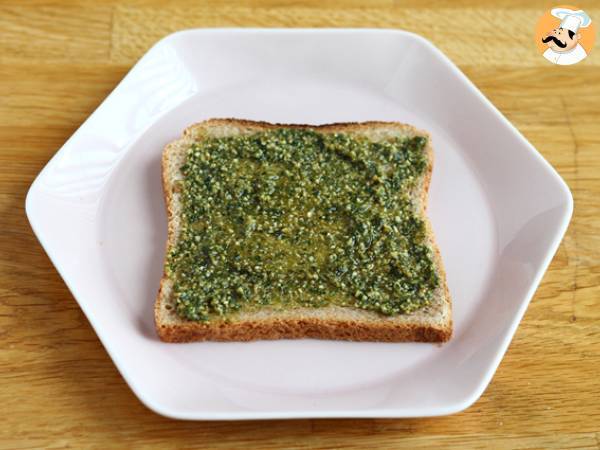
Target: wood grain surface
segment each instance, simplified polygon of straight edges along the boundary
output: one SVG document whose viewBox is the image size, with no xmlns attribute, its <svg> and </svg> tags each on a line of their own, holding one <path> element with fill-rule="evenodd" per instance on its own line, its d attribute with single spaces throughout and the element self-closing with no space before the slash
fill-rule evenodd
<svg viewBox="0 0 600 450">
<path fill-rule="evenodd" d="M 552 4 L 545 1 L 345 1 L 323 2 L 259 0 L 247 2 L 85 1 L 45 1 L 1 0 L 0 5 L 0 373 L 0 446 L 4 448 L 140 448 L 361 448 L 562 449 L 571 448 L 600 449 L 600 48 L 583 62 L 573 67 L 551 66 L 536 51 L 532 36 L 537 18 Z M 543 280 L 494 379 L 480 400 L 465 412 L 447 417 L 407 420 L 305 420 L 238 422 L 185 422 L 166 419 L 146 409 L 126 386 L 89 324 L 32 233 L 24 213 L 24 198 L 32 180 L 54 153 L 100 103 L 141 55 L 158 39 L 175 30 L 192 27 L 232 27 L 384 27 L 408 29 L 424 35 L 449 55 L 485 94 L 547 158 L 570 185 L 575 199 L 574 217 L 564 241 Z M 600 4 L 582 1 L 578 5 L 600 22 Z"/>
</svg>

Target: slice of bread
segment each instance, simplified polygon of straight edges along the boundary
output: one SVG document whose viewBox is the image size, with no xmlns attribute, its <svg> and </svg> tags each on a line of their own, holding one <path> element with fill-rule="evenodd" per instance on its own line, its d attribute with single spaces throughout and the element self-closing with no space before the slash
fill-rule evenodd
<svg viewBox="0 0 600 450">
<path fill-rule="evenodd" d="M 432 250 L 435 266 L 440 282 L 429 305 L 412 313 L 389 316 L 356 308 L 331 305 L 322 307 L 295 307 L 287 309 L 275 309 L 268 307 L 233 313 L 227 320 L 217 319 L 207 322 L 197 322 L 181 318 L 176 312 L 172 280 L 164 272 L 154 310 L 157 333 L 162 340 L 168 342 L 185 342 L 206 340 L 225 341 L 244 341 L 266 339 L 314 338 L 343 340 L 400 342 L 404 341 L 433 342 L 447 341 L 452 335 L 451 301 L 441 257 L 434 238 L 430 224 L 426 216 L 427 196 L 433 165 L 433 154 L 429 139 L 427 139 L 428 168 L 413 195 L 426 224 L 428 244 Z M 185 162 L 187 151 L 193 143 L 208 137 L 222 137 L 254 133 L 278 127 L 308 128 L 323 133 L 340 132 L 367 137 L 370 141 L 379 141 L 395 137 L 429 136 L 408 124 L 380 122 L 346 123 L 316 126 L 302 125 L 284 125 L 233 119 L 213 119 L 190 126 L 185 130 L 182 138 L 167 145 L 162 155 L 162 179 L 168 217 L 167 253 L 176 245 L 180 231 L 182 207 L 181 199 L 176 187 L 177 182 L 183 178 L 180 169 Z"/>
</svg>

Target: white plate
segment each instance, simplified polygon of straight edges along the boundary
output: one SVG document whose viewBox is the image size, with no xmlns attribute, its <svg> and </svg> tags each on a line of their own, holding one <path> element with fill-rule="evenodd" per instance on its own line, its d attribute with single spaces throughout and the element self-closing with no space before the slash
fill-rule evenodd
<svg viewBox="0 0 600 450">
<path fill-rule="evenodd" d="M 411 417 L 449 414 L 467 408 L 481 395 L 493 375 L 534 292 L 567 227 L 573 206 L 570 190 L 552 167 L 437 48 L 416 34 L 392 30 L 301 30 L 209 29 L 183 31 L 168 36 L 153 47 L 44 168 L 29 190 L 25 208 L 33 229 L 130 387 L 149 408 L 168 417 L 191 419 L 234 419 L 312 417 Z M 445 264 L 453 303 L 455 330 L 453 339 L 446 345 L 358 343 L 310 340 L 243 343 L 164 344 L 157 339 L 153 323 L 153 306 L 162 269 L 166 223 L 160 179 L 160 157 L 164 144 L 177 138 L 187 125 L 210 117 L 233 117 L 279 122 L 318 124 L 332 122 L 383 120 L 407 122 L 431 132 L 436 160 L 430 194 L 429 212 Z"/>
</svg>

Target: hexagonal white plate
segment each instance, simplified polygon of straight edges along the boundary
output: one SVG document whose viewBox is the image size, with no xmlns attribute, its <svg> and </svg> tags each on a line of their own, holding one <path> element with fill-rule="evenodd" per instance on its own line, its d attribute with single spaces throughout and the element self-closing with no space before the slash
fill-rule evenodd
<svg viewBox="0 0 600 450">
<path fill-rule="evenodd" d="M 209 29 L 177 32 L 156 44 L 50 161 L 31 186 L 25 208 L 34 231 L 130 387 L 150 409 L 170 417 L 192 419 L 233 419 L 311 417 L 402 417 L 450 414 L 468 407 L 482 394 L 498 365 L 533 294 L 566 229 L 572 212 L 572 197 L 565 183 L 545 160 L 440 51 L 418 35 L 392 30 L 300 30 Z M 429 212 L 445 264 L 454 307 L 455 335 L 446 345 L 359 343 L 310 340 L 242 343 L 164 344 L 157 339 L 153 325 L 153 305 L 162 269 L 166 222 L 160 179 L 160 155 L 165 144 L 178 137 L 187 125 L 210 117 L 234 117 L 280 122 L 315 124 L 333 122 L 380 120 L 407 122 L 431 132 L 436 160 L 430 194 Z"/>
</svg>

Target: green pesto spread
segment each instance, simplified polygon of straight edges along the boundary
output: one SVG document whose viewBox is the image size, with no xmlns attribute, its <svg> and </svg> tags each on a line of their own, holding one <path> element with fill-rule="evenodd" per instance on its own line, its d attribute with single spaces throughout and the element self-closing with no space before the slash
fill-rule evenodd
<svg viewBox="0 0 600 450">
<path fill-rule="evenodd" d="M 426 137 L 392 138 L 378 143 L 344 133 L 326 134 L 304 129 L 280 128 L 244 136 L 202 139 L 190 147 L 178 187 L 183 205 L 182 228 L 176 245 L 167 257 L 167 273 L 174 281 L 175 309 L 180 317 L 195 321 L 205 321 L 237 311 L 269 305 L 274 308 L 303 306 L 320 307 L 332 304 L 374 311 L 387 316 L 411 312 L 428 305 L 439 282 L 430 248 L 426 243 L 425 225 L 411 196 L 427 170 Z"/>
</svg>

